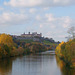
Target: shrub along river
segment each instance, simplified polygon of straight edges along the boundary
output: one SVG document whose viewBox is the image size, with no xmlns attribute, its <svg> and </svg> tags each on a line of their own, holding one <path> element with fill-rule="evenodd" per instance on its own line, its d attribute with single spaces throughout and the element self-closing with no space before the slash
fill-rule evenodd
<svg viewBox="0 0 75 75">
<path fill-rule="evenodd" d="M 75 75 L 75 70 L 74 69 L 70 69 L 64 66 L 63 60 L 62 62 L 58 57 L 55 56 L 54 50 L 53 52 L 51 51 L 48 51 L 44 52 L 40 53 L 42 54 L 31 55 L 33 54 L 24 56 L 10 58 L 4 59 L 0 59 L 0 75 Z"/>
</svg>

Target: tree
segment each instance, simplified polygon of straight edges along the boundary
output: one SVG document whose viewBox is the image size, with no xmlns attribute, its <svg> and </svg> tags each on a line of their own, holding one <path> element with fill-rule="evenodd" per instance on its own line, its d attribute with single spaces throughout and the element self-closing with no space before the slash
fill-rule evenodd
<svg viewBox="0 0 75 75">
<path fill-rule="evenodd" d="M 74 39 L 75 37 L 75 27 L 73 25 L 72 27 L 68 29 L 68 33 L 70 34 L 72 39 Z"/>
<path fill-rule="evenodd" d="M 9 47 L 14 47 L 14 45 L 15 45 L 11 36 L 6 34 L 1 34 L 0 37 L 0 44 L 4 44 L 8 46 Z"/>
</svg>

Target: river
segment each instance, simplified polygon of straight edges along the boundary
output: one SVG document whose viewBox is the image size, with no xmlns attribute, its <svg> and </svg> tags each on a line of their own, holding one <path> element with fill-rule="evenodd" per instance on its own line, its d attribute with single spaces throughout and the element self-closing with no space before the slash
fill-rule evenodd
<svg viewBox="0 0 75 75">
<path fill-rule="evenodd" d="M 68 69 L 63 66 L 63 62 L 56 57 L 55 58 L 54 51 L 51 55 L 50 52 L 51 51 L 47 51 L 45 52 L 44 52 L 40 54 L 33 55 L 31 54 L 32 55 L 27 55 L 23 56 L 10 58 L 4 59 L 0 59 L 0 75 L 75 75 L 75 70 L 71 69 L 73 70 Z"/>
</svg>

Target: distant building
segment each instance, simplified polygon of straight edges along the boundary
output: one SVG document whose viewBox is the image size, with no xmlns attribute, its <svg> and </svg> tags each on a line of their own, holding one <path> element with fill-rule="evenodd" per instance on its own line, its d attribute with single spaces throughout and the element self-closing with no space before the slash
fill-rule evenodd
<svg viewBox="0 0 75 75">
<path fill-rule="evenodd" d="M 31 35 L 30 32 L 27 34 L 23 33 L 25 34 L 21 34 L 21 37 L 42 37 L 42 33 L 38 34 L 36 33 L 38 32 L 33 32 Z"/>
<path fill-rule="evenodd" d="M 42 38 L 42 33 L 38 34 L 37 32 L 33 32 L 33 33 L 28 32 L 28 34 L 26 34 L 25 32 L 19 36 L 15 35 L 10 35 L 15 39 L 21 40 L 24 39 L 30 39 L 34 41 L 40 41 L 41 36 Z"/>
</svg>

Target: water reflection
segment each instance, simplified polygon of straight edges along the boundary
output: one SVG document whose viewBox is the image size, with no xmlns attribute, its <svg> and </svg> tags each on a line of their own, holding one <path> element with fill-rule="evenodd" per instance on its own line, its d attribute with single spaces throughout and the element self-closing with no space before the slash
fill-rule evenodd
<svg viewBox="0 0 75 75">
<path fill-rule="evenodd" d="M 23 56 L 19 57 L 11 58 L 0 60 L 0 75 L 75 75 L 75 71 L 74 73 L 75 70 L 70 70 L 64 67 L 64 65 L 63 61 L 61 61 L 56 57 L 55 59 L 55 55 L 39 54 L 41 55 L 38 54 L 36 55 L 31 55 Z"/>
<path fill-rule="evenodd" d="M 1 59 L 0 62 L 0 75 L 7 75 L 5 74 L 10 75 L 12 71 L 12 60 L 15 58 L 11 59 L 13 58 L 9 59 L 11 58 L 4 58 L 6 59 Z"/>
<path fill-rule="evenodd" d="M 57 65 L 58 65 L 61 71 L 61 74 L 64 75 L 75 75 L 75 69 L 71 69 L 65 66 L 65 63 L 56 56 Z"/>
<path fill-rule="evenodd" d="M 58 73 L 58 75 L 60 75 L 60 74 L 59 70 L 56 70 L 57 68 L 56 64 L 54 63 L 56 63 L 55 58 L 54 56 L 46 55 L 28 55 L 30 56 L 25 56 L 22 58 L 17 58 L 13 63 L 13 67 L 12 72 L 13 70 L 12 75 L 25 75 L 23 74 L 28 75 L 55 75 L 57 71 Z M 16 67 L 16 68 L 15 69 L 15 67 Z"/>
</svg>

